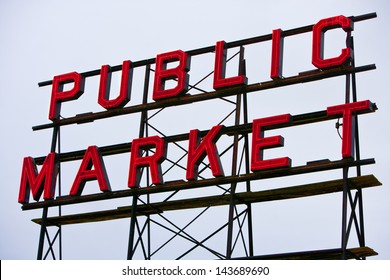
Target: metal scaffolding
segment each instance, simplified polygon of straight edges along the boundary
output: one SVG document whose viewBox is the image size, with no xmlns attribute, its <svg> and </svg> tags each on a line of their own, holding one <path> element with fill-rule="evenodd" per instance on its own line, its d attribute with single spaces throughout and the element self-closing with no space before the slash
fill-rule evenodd
<svg viewBox="0 0 390 280">
<path fill-rule="evenodd" d="M 127 259 L 135 259 L 136 254 L 146 260 L 154 259 L 155 255 L 177 237 L 191 244 L 189 248 L 171 257 L 173 259 L 182 259 L 198 248 L 206 251 L 215 259 L 364 259 L 377 253 L 365 244 L 363 201 L 362 189 L 382 185 L 373 175 L 362 175 L 361 166 L 375 163 L 375 159 L 361 159 L 360 154 L 358 115 L 354 115 L 354 142 L 355 154 L 353 158 L 347 158 L 336 161 L 321 161 L 300 166 L 254 172 L 250 172 L 250 146 L 249 141 L 252 125 L 248 119 L 248 93 L 340 76 L 346 76 L 345 103 L 357 102 L 356 73 L 375 69 L 375 65 L 355 66 L 353 55 L 349 65 L 317 71 L 307 72 L 278 80 L 208 92 L 202 89 L 200 85 L 211 73 L 189 88 L 199 90 L 200 94 L 186 95 L 168 100 L 148 103 L 150 76 L 155 59 L 149 59 L 133 63 L 132 67 L 144 67 L 143 104 L 126 107 L 120 110 L 113 110 L 84 114 L 54 121 L 48 124 L 33 127 L 34 130 L 53 128 L 51 152 L 58 152 L 57 162 L 59 166 L 58 195 L 59 199 L 40 201 L 23 205 L 22 210 L 42 209 L 42 218 L 32 220 L 41 226 L 39 241 L 37 259 L 56 258 L 54 244 L 58 244 L 58 259 L 62 259 L 62 226 L 66 225 L 126 218 L 129 222 L 129 236 L 127 250 Z M 168 136 L 151 122 L 164 108 L 204 101 L 218 99 L 233 105 L 234 109 L 222 120 L 221 125 L 229 116 L 234 116 L 234 125 L 223 127 L 222 134 L 231 136 L 231 144 L 220 153 L 220 157 L 230 157 L 231 165 L 231 173 L 227 176 L 210 178 L 201 175 L 211 168 L 206 159 L 201 163 L 199 173 L 200 180 L 190 181 L 179 180 L 165 183 L 161 186 L 153 186 L 147 166 L 143 169 L 144 187 L 86 195 L 75 198 L 61 195 L 61 163 L 83 159 L 85 150 L 62 153 L 60 127 L 122 115 L 140 113 L 139 138 L 150 136 L 151 129 L 167 142 L 182 150 L 183 154 L 179 159 L 165 159 L 169 164 L 164 172 L 169 172 L 172 168 L 186 169 L 180 162 L 189 152 L 180 142 L 189 140 L 189 133 Z M 257 203 L 325 194 L 342 192 L 342 223 L 340 248 L 268 255 L 256 255 L 252 204 Z M 270 178 L 284 177 L 330 170 L 342 170 L 342 178 L 333 180 L 259 191 L 253 191 L 251 185 L 254 181 Z M 62 215 L 61 206 L 126 197 L 131 197 L 131 204 L 126 207 L 120 207 L 116 209 L 69 215 Z M 224 206 L 226 210 L 226 220 L 219 226 L 209 231 L 206 235 L 200 238 L 188 232 L 188 227 L 198 219 L 207 215 L 210 209 L 217 206 Z M 327 115 L 326 110 L 292 116 L 290 123 L 270 126 L 267 130 L 338 119 L 333 115 Z M 272 39 L 270 34 L 226 44 L 227 48 L 240 48 L 231 58 L 239 56 L 239 74 L 245 74 L 245 63 L 244 46 Z M 185 209 L 201 209 L 196 216 L 183 225 L 176 224 L 174 220 L 164 214 Z M 205 188 L 215 186 L 219 193 L 207 196 L 175 199 L 179 194 L 195 188 Z M 98 148 L 103 156 L 125 153 L 130 151 L 131 143 L 123 143 Z M 157 246 L 153 243 L 152 227 L 159 227 L 171 233 L 170 237 Z M 226 244 L 223 251 L 213 248 L 211 241 L 221 234 L 226 235 Z M 282 32 L 285 37 L 312 31 L 312 25 Z M 348 248 L 348 240 L 354 228 L 360 244 L 358 248 Z M 216 47 L 212 46 L 187 52 L 192 56 L 214 52 Z M 358 21 L 373 18 L 376 14 L 369 14 L 350 18 L 354 21 Z M 150 196 L 162 193 L 168 195 L 160 201 L 152 201 Z M 100 69 L 81 74 L 85 77 L 100 75 Z M 49 209 L 59 208 L 58 216 L 48 216 Z M 347 40 L 349 47 L 353 50 L 353 39 L 349 31 Z M 349 170 L 356 168 L 357 177 L 349 177 Z M 34 162 L 41 165 L 45 158 L 37 157 Z M 146 156 L 154 152 L 151 147 L 143 152 Z M 111 67 L 111 71 L 120 71 L 122 65 Z M 51 80 L 38 84 L 42 86 L 51 85 Z M 208 131 L 200 131 L 200 135 L 204 138 Z M 49 228 L 54 229 L 54 233 L 49 234 Z M 226 97 L 235 97 L 234 101 Z M 158 110 L 151 115 L 151 110 Z M 243 187 L 238 191 L 238 184 Z M 338 121 L 337 128 L 341 125 Z"/>
</svg>

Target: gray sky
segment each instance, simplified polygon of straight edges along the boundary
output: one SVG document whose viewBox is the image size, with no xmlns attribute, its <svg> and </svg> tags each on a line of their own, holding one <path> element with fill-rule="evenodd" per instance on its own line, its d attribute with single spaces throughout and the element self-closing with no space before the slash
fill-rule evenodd
<svg viewBox="0 0 390 280">
<path fill-rule="evenodd" d="M 380 254 L 372 259 L 390 259 L 389 190 L 389 130 L 388 126 L 390 102 L 385 85 L 389 66 L 387 26 L 390 26 L 390 8 L 387 1 L 267 1 L 172 1 L 52 1 L 0 0 L 0 60 L 2 64 L 0 90 L 1 101 L 0 120 L 2 136 L 0 171 L 2 175 L 0 259 L 35 259 L 38 245 L 39 226 L 29 220 L 40 217 L 41 210 L 22 211 L 17 201 L 22 161 L 25 156 L 46 156 L 50 150 L 51 130 L 33 132 L 31 126 L 48 123 L 48 114 L 51 86 L 38 88 L 38 82 L 50 80 L 53 76 L 74 71 L 81 72 L 98 69 L 104 64 L 117 65 L 128 59 L 135 61 L 154 57 L 158 54 L 179 49 L 184 51 L 212 45 L 219 40 L 233 41 L 270 33 L 278 27 L 285 30 L 316 23 L 321 19 L 338 15 L 349 16 L 377 12 L 378 18 L 357 23 L 354 30 L 356 57 L 356 65 L 376 64 L 377 70 L 357 74 L 359 101 L 368 99 L 378 104 L 377 113 L 361 116 L 360 126 L 362 158 L 375 158 L 377 164 L 363 168 L 363 174 L 374 174 L 384 185 L 364 191 L 366 244 Z M 255 255 L 332 248 L 340 247 L 341 219 L 341 194 L 255 205 Z M 250 94 L 250 120 L 287 113 L 298 114 L 327 109 L 326 107 L 343 103 L 345 78 L 335 78 L 312 83 L 271 90 L 267 92 Z M 63 259 L 126 259 L 129 220 L 125 219 L 103 223 L 68 226 L 63 229 Z M 293 166 L 303 165 L 308 161 L 325 158 L 340 160 L 340 140 L 334 128 L 334 121 L 300 128 L 273 131 L 285 137 L 285 147 L 267 152 L 268 158 L 287 155 L 293 159 Z M 66 127 L 62 131 L 62 151 L 85 149 L 91 145 L 102 146 L 130 141 L 138 135 L 139 114 L 82 125 Z M 187 132 L 191 129 L 209 129 L 220 121 L 233 108 L 227 104 L 212 101 L 177 108 L 167 109 L 153 123 L 168 135 Z M 284 77 L 315 68 L 311 64 L 311 32 L 285 40 Z M 249 84 L 269 80 L 270 41 L 246 50 Z M 80 100 L 64 103 L 61 114 L 66 117 L 85 112 L 103 111 L 97 104 L 98 77 L 87 79 L 86 90 Z M 104 158 L 113 190 L 126 189 L 129 154 Z M 300 184 L 341 177 L 341 171 L 255 183 L 256 190 Z M 195 82 L 212 70 L 213 62 L 212 54 L 191 63 L 190 81 Z M 130 204 L 128 200 L 106 202 L 99 205 L 81 205 L 64 208 L 66 214 L 114 208 Z M 218 208 L 197 223 L 191 230 L 206 234 L 212 218 L 227 220 L 227 208 Z M 140 103 L 142 92 L 142 71 L 137 71 L 134 78 L 130 106 Z M 64 165 L 63 192 L 68 193 L 79 163 Z M 340 34 L 335 33 L 326 46 L 330 56 L 340 49 Z M 199 212 L 182 212 L 166 214 L 184 224 Z M 156 245 L 171 234 L 158 229 L 155 235 Z M 184 179 L 185 173 L 179 172 L 167 175 L 166 180 Z M 217 238 L 215 246 L 223 252 L 226 235 Z M 178 240 L 168 250 L 180 253 L 181 244 Z M 85 193 L 97 192 L 96 184 L 87 185 Z M 213 258 L 200 252 L 188 258 Z M 170 252 L 162 252 L 155 258 L 170 258 Z M 225 174 L 230 172 L 230 160 L 224 162 Z M 213 190 L 197 190 L 195 196 L 207 194 Z M 352 236 L 349 248 L 356 246 L 355 236 Z M 175 155 L 175 147 L 169 147 L 171 155 Z M 220 150 L 226 144 L 221 137 Z M 229 119 L 226 125 L 232 125 L 233 119 Z"/>
</svg>

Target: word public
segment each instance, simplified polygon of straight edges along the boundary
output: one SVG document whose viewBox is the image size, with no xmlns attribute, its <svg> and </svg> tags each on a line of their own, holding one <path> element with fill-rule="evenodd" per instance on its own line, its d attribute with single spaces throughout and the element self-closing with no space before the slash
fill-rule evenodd
<svg viewBox="0 0 390 280">
<path fill-rule="evenodd" d="M 152 95 L 153 100 L 157 102 L 161 100 L 172 98 L 185 94 L 188 90 L 189 74 L 191 62 L 191 58 L 189 54 L 181 50 L 177 50 L 157 55 L 155 61 L 154 84 Z M 337 16 L 321 20 L 313 26 L 312 51 L 312 64 L 319 69 L 324 69 L 342 65 L 348 63 L 351 57 L 351 47 L 342 48 L 339 56 L 330 58 L 323 58 L 324 48 L 324 34 L 327 30 L 340 27 L 347 32 L 353 30 L 353 22 L 350 18 L 343 16 Z M 132 62 L 126 59 L 122 64 L 122 73 L 119 93 L 116 98 L 110 99 L 110 95 L 111 73 L 109 65 L 103 65 L 100 70 L 100 80 L 98 92 L 98 104 L 108 110 L 122 108 L 130 101 L 131 94 L 132 72 Z M 48 118 L 54 121 L 59 119 L 61 107 L 61 103 L 78 99 L 84 92 L 85 77 L 76 72 L 70 72 L 65 74 L 54 76 L 52 83 L 52 91 Z M 243 74 L 231 77 L 225 77 L 226 61 L 227 50 L 225 41 L 217 41 L 215 48 L 215 54 L 213 84 L 213 88 L 216 90 L 247 84 L 247 77 Z M 272 43 L 271 66 L 270 77 L 275 80 L 282 78 L 283 58 L 283 33 L 281 29 L 277 29 L 272 31 Z M 66 83 L 73 83 L 73 88 L 64 91 L 62 86 Z M 174 86 L 170 88 L 165 88 L 167 81 L 176 81 Z M 177 67 L 167 68 L 171 62 L 176 62 Z"/>
<path fill-rule="evenodd" d="M 155 102 L 181 95 L 187 92 L 188 88 L 190 65 L 190 57 L 187 53 L 180 50 L 156 55 L 153 96 Z M 135 188 L 140 187 L 142 168 L 149 167 L 153 185 L 160 185 L 164 183 L 161 166 L 166 157 L 168 145 L 164 139 L 158 136 L 150 136 L 136 139 L 131 142 L 130 159 L 128 177 L 128 188 Z M 54 200 L 56 181 L 59 167 L 58 156 L 55 152 L 51 152 L 46 157 L 39 171 L 33 157 L 25 157 L 23 161 L 18 201 L 22 204 L 27 204 L 31 193 L 35 201 L 39 201 L 42 195 L 44 200 Z M 265 149 L 284 147 L 284 138 L 280 135 L 264 137 L 264 129 L 270 125 L 287 124 L 291 121 L 291 114 L 284 114 L 252 120 L 252 141 L 250 167 L 252 172 L 265 170 L 291 167 L 291 159 L 287 157 L 264 159 L 263 153 Z M 213 126 L 202 138 L 198 129 L 190 130 L 188 141 L 188 151 L 186 167 L 186 181 L 197 180 L 199 165 L 207 156 L 213 176 L 220 177 L 224 175 L 217 147 L 218 140 L 223 134 L 224 125 Z M 352 50 L 348 47 L 341 49 L 340 56 L 329 58 L 323 58 L 324 34 L 328 29 L 341 28 L 347 32 L 353 30 L 353 22 L 345 16 L 337 16 L 321 20 L 313 26 L 312 63 L 316 68 L 323 69 L 344 65 L 350 61 Z M 97 146 L 89 146 L 86 150 L 68 195 L 75 196 L 81 196 L 87 181 L 97 181 L 100 191 L 105 192 L 110 192 L 111 188 L 103 159 Z M 59 119 L 61 103 L 79 98 L 84 91 L 84 77 L 75 71 L 53 77 L 52 92 L 49 110 L 49 119 L 54 121 Z M 98 103 L 107 110 L 121 108 L 127 104 L 130 98 L 132 75 L 132 65 L 130 60 L 124 60 L 122 66 L 122 74 L 120 90 L 118 97 L 112 100 L 109 95 L 111 74 L 109 65 L 102 65 L 100 73 L 100 82 L 98 94 Z M 369 100 L 327 107 L 327 115 L 336 115 L 343 119 L 342 134 L 342 149 L 341 153 L 343 158 L 351 157 L 353 153 L 353 115 L 374 110 L 373 105 Z M 225 77 L 226 55 L 227 51 L 225 41 L 218 41 L 215 47 L 215 55 L 213 89 L 218 90 L 247 83 L 247 77 L 243 74 L 232 77 Z M 282 79 L 282 65 L 283 37 L 280 28 L 272 31 L 271 79 Z M 165 84 L 169 79 L 177 82 L 174 87 L 166 88 Z M 73 83 L 73 87 L 66 91 L 63 87 L 65 83 Z M 149 155 L 143 152 L 152 148 L 155 152 Z M 177 62 L 175 67 L 168 68 L 170 62 Z"/>
</svg>

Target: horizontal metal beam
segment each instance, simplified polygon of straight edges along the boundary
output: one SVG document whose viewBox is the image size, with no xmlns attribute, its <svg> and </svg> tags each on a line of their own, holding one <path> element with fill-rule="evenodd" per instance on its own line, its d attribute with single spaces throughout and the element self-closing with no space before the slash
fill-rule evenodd
<svg viewBox="0 0 390 280">
<path fill-rule="evenodd" d="M 331 120 L 339 118 L 337 115 L 327 115 L 326 110 L 314 112 L 291 116 L 291 120 L 289 123 L 285 123 L 264 127 L 263 130 L 270 130 L 296 126 Z M 131 148 L 131 142 L 124 143 L 99 147 L 99 150 L 102 156 L 114 155 L 124 153 L 129 153 Z M 252 132 L 252 123 L 226 127 L 222 129 L 221 133 L 231 136 L 238 133 L 244 135 Z M 86 150 L 84 149 L 70 152 L 60 153 L 58 157 L 59 162 L 68 162 L 82 159 Z M 175 135 L 164 137 L 163 138 L 166 143 L 172 143 L 181 141 L 185 141 L 189 139 L 189 133 Z M 47 156 L 42 156 L 34 158 L 35 164 L 41 165 Z M 200 136 L 202 137 L 207 134 L 209 130 L 204 130 L 200 132 Z M 372 111 L 363 111 L 357 114 L 369 113 Z M 377 107 L 375 103 L 373 105 L 373 110 L 376 111 Z"/>
<path fill-rule="evenodd" d="M 267 34 L 246 39 L 239 40 L 226 43 L 226 48 L 231 48 L 253 44 L 262 42 L 272 40 L 272 34 Z M 283 36 L 285 37 L 292 36 L 312 31 L 313 24 L 301 27 L 287 30 L 283 31 Z M 215 45 L 186 51 L 191 56 L 201 55 L 203 54 L 213 52 L 215 51 Z M 353 22 L 357 22 L 370 19 L 376 18 L 377 14 L 375 12 L 362 15 L 349 17 Z M 140 67 L 155 63 L 155 58 L 150 58 L 131 63 L 133 68 Z M 89 77 L 93 76 L 100 75 L 100 69 L 95 69 L 97 70 L 93 70 L 81 73 L 82 77 Z M 47 86 L 52 84 L 52 79 L 47 81 L 39 82 L 38 85 L 40 87 Z M 119 71 L 122 69 L 122 65 L 116 65 L 111 67 L 111 72 Z"/>
<path fill-rule="evenodd" d="M 335 180 L 274 189 L 254 192 L 250 192 L 236 193 L 236 205 L 243 204 L 265 202 L 313 196 L 339 192 L 343 191 L 343 179 Z M 184 199 L 180 200 L 166 201 L 141 205 L 137 205 L 136 215 L 139 216 L 162 213 L 168 211 L 220 206 L 229 205 L 231 197 L 230 193 L 229 194 L 219 195 Z M 88 213 L 84 213 L 55 217 L 49 217 L 46 222 L 48 226 L 55 226 L 104 221 L 131 217 L 132 213 L 132 207 L 128 206 L 110 210 L 100 211 Z M 378 186 L 382 185 L 374 175 L 367 175 L 348 179 L 350 189 L 359 189 Z M 34 222 L 40 224 L 42 220 L 41 218 L 31 220 Z"/>
<path fill-rule="evenodd" d="M 288 77 L 278 80 L 267 81 L 265 82 L 248 85 L 237 86 L 225 89 L 192 95 L 186 95 L 144 104 L 109 110 L 93 113 L 87 113 L 63 119 L 53 121 L 52 123 L 34 126 L 31 128 L 35 131 L 61 126 L 91 122 L 95 120 L 109 118 L 129 114 L 138 113 L 145 111 L 171 107 L 209 100 L 241 94 L 248 93 L 297 84 L 320 80 L 328 78 L 340 76 L 353 73 L 357 73 L 376 69 L 375 64 L 371 64 L 357 67 L 345 66 L 322 70 L 317 70 L 301 73 L 299 75 Z"/>
<path fill-rule="evenodd" d="M 134 188 L 122 190 L 74 197 L 72 196 L 62 196 L 52 200 L 48 200 L 32 203 L 25 204 L 22 206 L 22 210 L 29 210 L 62 205 L 66 205 L 120 198 L 133 196 L 136 195 L 141 195 L 183 190 L 221 185 L 235 183 L 280 177 L 290 176 L 332 170 L 347 167 L 368 165 L 376 163 L 374 159 L 367 159 L 356 161 L 352 159 L 344 159 L 337 161 L 328 161 L 287 168 L 283 168 L 272 170 L 265 170 L 247 174 L 232 176 L 228 176 L 192 181 L 185 181 L 181 180 L 172 182 L 167 182 L 162 185 L 153 186 L 142 188 Z"/>
<path fill-rule="evenodd" d="M 336 249 L 331 249 L 311 251 L 298 252 L 288 253 L 274 254 L 258 256 L 238 258 L 231 258 L 234 260 L 341 260 L 343 255 L 343 250 L 338 248 Z M 379 254 L 372 249 L 368 247 L 360 247 L 356 248 L 351 248 L 346 250 L 346 259 L 361 259 L 365 257 L 375 256 Z"/>
</svg>

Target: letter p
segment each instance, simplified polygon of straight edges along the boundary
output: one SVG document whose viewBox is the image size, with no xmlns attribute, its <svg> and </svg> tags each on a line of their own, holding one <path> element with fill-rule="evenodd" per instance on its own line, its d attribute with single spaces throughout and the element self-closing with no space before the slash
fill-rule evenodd
<svg viewBox="0 0 390 280">
<path fill-rule="evenodd" d="M 68 101 L 78 99 L 84 91 L 84 83 L 85 79 L 82 75 L 76 72 L 69 73 L 56 76 L 53 79 L 52 93 L 51 98 L 49 112 L 49 120 L 56 120 L 60 117 L 61 102 Z M 69 90 L 63 91 L 63 84 L 73 82 L 74 84 L 73 88 Z"/>
</svg>

